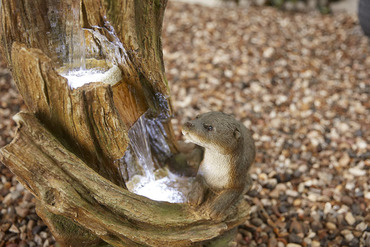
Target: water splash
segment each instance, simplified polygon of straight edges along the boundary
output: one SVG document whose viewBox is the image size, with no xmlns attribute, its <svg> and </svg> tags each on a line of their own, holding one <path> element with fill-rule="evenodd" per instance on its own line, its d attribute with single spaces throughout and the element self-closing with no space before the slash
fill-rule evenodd
<svg viewBox="0 0 370 247">
<path fill-rule="evenodd" d="M 132 192 L 146 197 L 153 200 L 160 201 L 165 201 L 173 203 L 185 203 L 187 200 L 187 196 L 190 191 L 192 178 L 180 177 L 172 173 L 166 169 L 164 169 L 160 172 L 167 174 L 166 176 L 152 180 L 151 180 L 144 176 L 136 175 L 132 180 L 127 183 L 128 189 Z"/>
<path fill-rule="evenodd" d="M 128 149 L 122 159 L 127 167 L 121 166 L 121 172 L 126 181 L 126 185 L 131 192 L 147 197 L 153 200 L 162 201 L 166 201 L 174 203 L 182 203 L 186 201 L 186 197 L 190 189 L 191 182 L 189 178 L 180 177 L 172 173 L 167 168 L 158 168 L 154 163 L 155 159 L 152 154 L 152 150 L 162 149 L 161 152 L 169 154 L 171 153 L 165 139 L 165 132 L 160 118 L 152 118 L 148 117 L 148 112 L 141 116 L 131 128 L 128 133 L 130 144 Z M 139 169 L 133 168 L 139 166 Z"/>
<path fill-rule="evenodd" d="M 122 72 L 117 66 L 113 65 L 110 69 L 105 69 L 102 67 L 94 67 L 89 69 L 67 70 L 63 71 L 59 71 L 60 75 L 68 79 L 68 85 L 73 89 L 77 88 L 89 83 L 96 82 L 100 82 L 107 83 L 113 85 L 122 79 Z"/>
</svg>

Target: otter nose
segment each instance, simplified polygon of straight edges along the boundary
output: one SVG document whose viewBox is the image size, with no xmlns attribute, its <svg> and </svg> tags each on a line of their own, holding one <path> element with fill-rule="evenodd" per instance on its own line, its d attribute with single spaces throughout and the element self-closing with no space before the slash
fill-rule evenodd
<svg viewBox="0 0 370 247">
<path fill-rule="evenodd" d="M 185 127 L 190 128 L 194 126 L 191 122 L 186 122 L 184 125 Z"/>
</svg>

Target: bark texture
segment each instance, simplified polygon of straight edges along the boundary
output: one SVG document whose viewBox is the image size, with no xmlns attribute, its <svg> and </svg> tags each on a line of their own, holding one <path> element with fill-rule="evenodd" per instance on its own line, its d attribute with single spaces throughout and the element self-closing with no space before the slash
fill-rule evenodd
<svg viewBox="0 0 370 247">
<path fill-rule="evenodd" d="M 215 221 L 197 213 L 195 209 L 185 204 L 174 204 L 153 201 L 129 192 L 120 174 L 117 160 L 122 159 L 129 144 L 128 131 L 137 119 L 145 113 L 147 117 L 158 120 L 160 124 L 158 128 L 169 146 L 170 154 L 161 151 L 153 140 L 152 147 L 157 163 L 164 164 L 171 154 L 178 152 L 170 123 L 171 110 L 168 85 L 164 73 L 161 38 L 162 23 L 166 0 L 115 0 L 83 0 L 79 1 L 81 19 L 86 45 L 86 57 L 109 62 L 118 66 L 122 73 L 122 79 L 115 84 L 91 83 L 76 89 L 69 88 L 66 79 L 57 72 L 62 62 L 56 48 L 65 44 L 65 39 L 55 39 L 52 32 L 60 32 L 60 37 L 69 37 L 63 27 L 63 20 L 52 23 L 50 17 L 57 10 L 61 13 L 77 1 L 29 0 L 1 0 L 0 48 L 11 69 L 19 91 L 28 107 L 28 111 L 14 116 L 19 126 L 14 141 L 0 150 L 1 161 L 10 168 L 22 184 L 34 194 L 37 200 L 37 211 L 62 245 L 67 246 L 200 246 L 212 240 L 214 245 L 224 246 L 223 240 L 217 237 L 232 230 L 246 219 L 248 205 L 243 201 L 227 212 L 222 220 Z"/>
</svg>

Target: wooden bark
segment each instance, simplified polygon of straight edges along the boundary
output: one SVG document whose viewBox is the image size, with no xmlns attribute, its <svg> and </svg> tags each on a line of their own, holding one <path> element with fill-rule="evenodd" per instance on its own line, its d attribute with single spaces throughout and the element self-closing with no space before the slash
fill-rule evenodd
<svg viewBox="0 0 370 247">
<path fill-rule="evenodd" d="M 10 168 L 22 184 L 34 194 L 37 200 L 37 211 L 60 243 L 65 246 L 199 246 L 216 239 L 216 244 L 225 240 L 216 238 L 231 231 L 246 219 L 248 206 L 244 201 L 226 212 L 221 220 L 213 220 L 197 213 L 197 209 L 187 205 L 153 201 L 129 192 L 126 188 L 118 166 L 129 145 L 128 131 L 137 119 L 144 114 L 149 118 L 156 120 L 162 135 L 169 147 L 170 154 L 160 151 L 153 139 L 151 145 L 157 162 L 162 165 L 174 154 L 178 152 L 169 120 L 172 113 L 168 86 L 164 72 L 161 42 L 161 31 L 166 0 L 115 0 L 80 0 L 80 5 L 88 58 L 107 61 L 118 66 L 122 73 L 122 79 L 115 84 L 91 83 L 76 89 L 69 88 L 66 79 L 57 72 L 62 62 L 55 49 L 63 40 L 52 40 L 53 27 L 47 17 L 54 1 L 50 0 L 1 0 L 0 48 L 8 63 L 18 88 L 28 108 L 28 112 L 18 114 L 14 117 L 19 126 L 14 141 L 0 150 L 1 161 Z M 69 35 L 60 28 L 61 35 Z"/>
</svg>

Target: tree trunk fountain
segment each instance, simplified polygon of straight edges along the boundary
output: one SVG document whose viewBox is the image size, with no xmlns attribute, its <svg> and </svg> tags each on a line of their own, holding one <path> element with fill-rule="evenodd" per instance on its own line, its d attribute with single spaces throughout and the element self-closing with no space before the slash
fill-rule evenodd
<svg viewBox="0 0 370 247">
<path fill-rule="evenodd" d="M 163 0 L 0 0 L 0 48 L 12 72 L 18 89 L 28 108 L 28 112 L 22 112 L 13 117 L 19 126 L 14 141 L 0 150 L 1 161 L 8 166 L 22 184 L 36 197 L 38 214 L 48 226 L 61 246 L 225 246 L 235 232 L 236 227 L 245 221 L 248 214 L 248 204 L 240 201 L 235 210 L 226 211 L 222 219 L 216 220 L 197 214 L 197 210 L 183 203 L 173 203 L 151 200 L 127 190 L 127 181 L 136 173 L 146 174 L 146 169 L 153 171 L 165 166 L 168 159 L 179 152 L 173 133 L 170 119 L 172 112 L 168 85 L 164 71 L 161 38 L 163 16 L 167 1 Z M 135 134 L 139 136 L 145 136 L 146 148 L 138 149 L 133 142 Z M 140 166 L 141 154 L 152 160 L 152 168 L 147 168 Z M 81 83 L 81 70 L 90 76 L 86 83 Z M 131 131 L 139 121 L 143 135 Z M 93 73 L 106 73 L 101 77 Z M 75 78 L 79 84 L 72 84 Z"/>
</svg>

